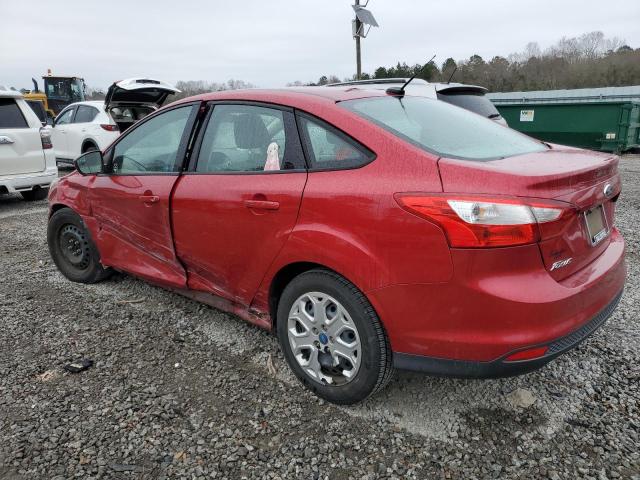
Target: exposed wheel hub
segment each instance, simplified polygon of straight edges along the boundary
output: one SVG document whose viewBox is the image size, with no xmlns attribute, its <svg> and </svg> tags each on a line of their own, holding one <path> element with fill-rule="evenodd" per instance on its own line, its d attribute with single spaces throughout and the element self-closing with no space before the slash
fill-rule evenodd
<svg viewBox="0 0 640 480">
<path fill-rule="evenodd" d="M 361 363 L 361 346 L 358 331 L 349 313 L 335 298 L 320 292 L 309 292 L 299 297 L 294 303 L 289 313 L 287 329 L 289 341 L 295 358 L 307 375 L 319 383 L 331 385 L 343 385 L 352 380 L 356 375 Z"/>
<path fill-rule="evenodd" d="M 89 265 L 89 254 L 88 243 L 85 235 L 83 231 L 75 225 L 69 224 L 63 227 L 60 231 L 59 238 L 59 247 L 65 260 L 74 267 L 80 269 L 86 269 Z"/>
</svg>

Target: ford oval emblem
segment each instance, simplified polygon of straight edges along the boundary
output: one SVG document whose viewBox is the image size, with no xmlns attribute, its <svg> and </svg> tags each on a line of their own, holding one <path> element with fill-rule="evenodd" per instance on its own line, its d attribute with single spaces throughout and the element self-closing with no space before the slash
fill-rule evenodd
<svg viewBox="0 0 640 480">
<path fill-rule="evenodd" d="M 606 197 L 610 197 L 613 193 L 613 185 L 609 183 L 604 186 L 603 192 Z"/>
</svg>

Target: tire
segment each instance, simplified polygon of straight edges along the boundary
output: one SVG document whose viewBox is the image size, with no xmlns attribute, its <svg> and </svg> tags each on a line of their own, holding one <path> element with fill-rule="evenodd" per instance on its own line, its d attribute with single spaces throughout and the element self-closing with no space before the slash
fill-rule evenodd
<svg viewBox="0 0 640 480">
<path fill-rule="evenodd" d="M 101 265 L 98 251 L 89 234 L 81 218 L 69 208 L 64 208 L 54 213 L 48 221 L 47 239 L 50 255 L 60 272 L 69 280 L 80 283 L 95 283 L 107 278 L 113 271 Z"/>
<path fill-rule="evenodd" d="M 46 199 L 48 195 L 49 189 L 47 188 L 38 188 L 32 190 L 20 192 L 21 195 L 25 201 L 37 201 Z"/>
<path fill-rule="evenodd" d="M 365 296 L 350 282 L 341 276 L 328 270 L 314 269 L 295 277 L 285 288 L 279 300 L 277 314 L 277 335 L 287 363 L 301 382 L 318 396 L 332 403 L 346 405 L 355 404 L 384 388 L 393 375 L 392 354 L 389 342 L 378 316 Z"/>
</svg>

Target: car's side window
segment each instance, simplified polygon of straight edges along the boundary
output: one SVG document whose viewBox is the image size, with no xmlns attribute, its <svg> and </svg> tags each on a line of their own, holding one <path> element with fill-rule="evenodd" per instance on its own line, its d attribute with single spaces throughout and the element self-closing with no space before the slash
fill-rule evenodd
<svg viewBox="0 0 640 480">
<path fill-rule="evenodd" d="M 68 110 L 64 111 L 60 114 L 58 116 L 55 121 L 56 126 L 57 125 L 62 125 L 71 123 L 71 122 L 75 108 L 69 108 Z"/>
<path fill-rule="evenodd" d="M 298 116 L 303 136 L 307 145 L 307 150 L 312 169 L 330 169 L 353 168 L 358 167 L 370 162 L 374 158 L 374 154 L 367 149 L 323 122 L 317 121 L 305 116 Z"/>
<path fill-rule="evenodd" d="M 179 172 L 181 163 L 177 156 L 185 128 L 193 107 L 193 105 L 177 108 L 161 113 L 138 126 L 125 135 L 114 147 L 112 164 L 111 169 L 114 174 L 134 174 Z"/>
<path fill-rule="evenodd" d="M 0 128 L 28 128 L 28 124 L 17 103 L 13 98 L 0 98 Z"/>
<path fill-rule="evenodd" d="M 77 112 L 73 121 L 73 123 L 87 123 L 92 121 L 97 115 L 99 111 L 95 108 L 90 106 L 82 105 L 78 105 Z"/>
<path fill-rule="evenodd" d="M 296 133 L 292 136 L 286 132 L 295 131 L 293 113 L 273 108 L 251 105 L 215 105 L 203 136 L 196 168 L 196 172 L 207 173 L 238 172 L 254 172 L 277 171 L 304 168 L 303 158 Z"/>
</svg>

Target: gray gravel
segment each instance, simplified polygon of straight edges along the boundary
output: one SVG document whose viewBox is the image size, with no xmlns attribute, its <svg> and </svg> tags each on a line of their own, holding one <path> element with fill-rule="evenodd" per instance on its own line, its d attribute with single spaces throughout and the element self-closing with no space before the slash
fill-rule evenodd
<svg viewBox="0 0 640 480">
<path fill-rule="evenodd" d="M 273 337 L 229 315 L 122 275 L 92 287 L 68 283 L 53 267 L 46 248 L 46 202 L 25 203 L 18 197 L 0 197 L 0 479 L 128 478 L 437 478 L 531 478 L 640 479 L 639 349 L 640 219 L 640 156 L 626 156 L 622 162 L 624 193 L 619 203 L 617 224 L 627 238 L 629 274 L 627 290 L 615 315 L 591 340 L 536 373 L 510 379 L 475 381 L 452 380 L 400 372 L 385 391 L 360 406 L 344 408 L 329 405 L 305 391 L 289 373 Z M 65 373 L 63 365 L 78 358 L 92 358 L 94 366 L 79 374 Z"/>
</svg>

